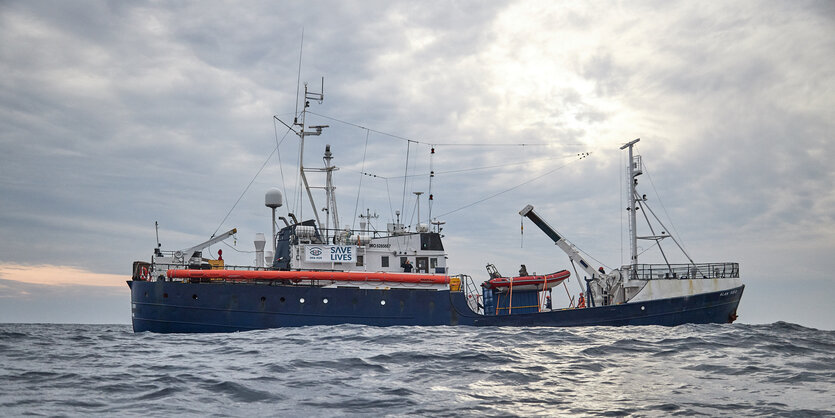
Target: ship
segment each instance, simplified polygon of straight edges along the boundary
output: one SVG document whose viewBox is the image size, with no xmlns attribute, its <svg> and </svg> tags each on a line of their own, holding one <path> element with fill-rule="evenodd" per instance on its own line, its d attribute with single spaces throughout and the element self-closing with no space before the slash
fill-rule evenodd
<svg viewBox="0 0 835 418">
<path fill-rule="evenodd" d="M 254 266 L 226 265 L 219 249 L 217 258 L 203 256 L 206 249 L 237 234 L 235 228 L 191 247 L 175 251 L 162 251 L 159 238 L 149 261 L 135 261 L 130 281 L 132 323 L 134 332 L 179 333 L 218 333 L 289 327 L 359 324 L 373 326 L 538 326 L 556 327 L 652 325 L 671 326 L 693 323 L 733 323 L 737 318 L 737 309 L 744 289 L 737 262 L 696 263 L 687 255 L 688 263 L 678 263 L 642 264 L 638 262 L 638 240 L 649 240 L 655 243 L 676 238 L 662 230 L 638 237 L 636 212 L 641 211 L 649 223 L 647 196 L 637 193 L 638 178 L 642 173 L 641 157 L 633 152 L 637 139 L 620 147 L 628 152 L 627 183 L 629 230 L 631 255 L 629 263 L 607 272 L 601 267 L 596 269 L 571 242 L 543 219 L 529 204 L 518 213 L 535 224 L 566 254 L 582 290 L 576 299 L 568 290 L 568 306 L 552 307 L 551 293 L 569 280 L 571 273 L 566 269 L 545 275 L 528 274 L 523 264 L 518 276 L 504 276 L 491 264 L 487 264 L 487 277 L 480 283 L 470 275 L 450 272 L 439 221 L 431 226 L 420 222 L 407 228 L 398 218 L 379 231 L 371 225 L 372 214 L 363 214 L 359 229 L 340 228 L 332 177 L 334 170 L 330 146 L 325 146 L 324 168 L 305 168 L 300 154 L 299 174 L 312 207 L 312 218 L 299 220 L 293 212 L 277 218 L 283 223 L 279 230 L 275 212 L 283 206 L 283 196 L 277 188 L 266 192 L 264 205 L 272 210 L 272 234 L 269 240 L 262 234 L 256 234 Z M 328 125 L 305 125 L 308 101 L 292 123 L 282 122 L 299 137 L 302 153 L 306 136 L 320 135 Z M 324 209 L 316 206 L 306 175 L 311 169 L 326 174 Z M 323 100 L 322 92 L 310 92 L 305 84 L 305 99 Z"/>
</svg>

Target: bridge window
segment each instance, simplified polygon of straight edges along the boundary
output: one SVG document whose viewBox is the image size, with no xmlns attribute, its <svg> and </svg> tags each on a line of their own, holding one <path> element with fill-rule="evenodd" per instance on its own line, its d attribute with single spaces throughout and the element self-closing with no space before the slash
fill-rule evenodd
<svg viewBox="0 0 835 418">
<path fill-rule="evenodd" d="M 389 267 L 389 257 L 387 256 L 382 256 L 381 259 L 381 266 L 384 267 Z"/>
<path fill-rule="evenodd" d="M 363 266 L 364 264 L 364 255 L 357 255 L 357 260 L 356 265 L 359 266 Z"/>
<path fill-rule="evenodd" d="M 430 232 L 428 233 L 423 233 L 420 235 L 421 243 L 421 250 L 435 250 L 442 251 L 444 250 L 440 235 L 434 232 Z"/>
</svg>

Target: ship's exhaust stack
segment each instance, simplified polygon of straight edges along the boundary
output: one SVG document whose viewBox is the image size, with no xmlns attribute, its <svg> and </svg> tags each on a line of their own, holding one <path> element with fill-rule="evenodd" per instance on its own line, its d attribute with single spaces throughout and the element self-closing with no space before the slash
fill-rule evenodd
<svg viewBox="0 0 835 418">
<path fill-rule="evenodd" d="M 264 260 L 265 262 L 264 254 L 264 250 L 266 242 L 265 235 L 262 233 L 256 233 L 254 243 L 256 255 L 255 258 L 255 266 L 259 268 L 264 267 Z"/>
</svg>

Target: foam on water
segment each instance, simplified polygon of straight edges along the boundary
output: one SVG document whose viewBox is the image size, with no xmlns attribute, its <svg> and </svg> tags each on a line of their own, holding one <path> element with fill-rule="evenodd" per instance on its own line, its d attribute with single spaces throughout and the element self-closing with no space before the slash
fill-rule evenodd
<svg viewBox="0 0 835 418">
<path fill-rule="evenodd" d="M 816 330 L 782 322 L 768 325 L 690 325 L 675 327 L 502 328 L 333 326 L 280 329 L 230 334 L 134 334 L 128 325 L 62 325 L 0 324 L 0 415 L 26 414 L 113 415 L 290 415 L 589 415 L 835 415 L 835 332 Z"/>
</svg>

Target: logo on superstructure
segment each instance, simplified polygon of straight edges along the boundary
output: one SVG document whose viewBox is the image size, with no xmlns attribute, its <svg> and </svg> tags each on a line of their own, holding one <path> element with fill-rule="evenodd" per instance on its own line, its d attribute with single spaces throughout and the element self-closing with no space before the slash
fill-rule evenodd
<svg viewBox="0 0 835 418">
<path fill-rule="evenodd" d="M 323 250 L 321 248 L 317 247 L 312 247 L 310 248 L 309 249 L 309 254 L 313 256 L 320 256 L 323 254 Z"/>
</svg>

